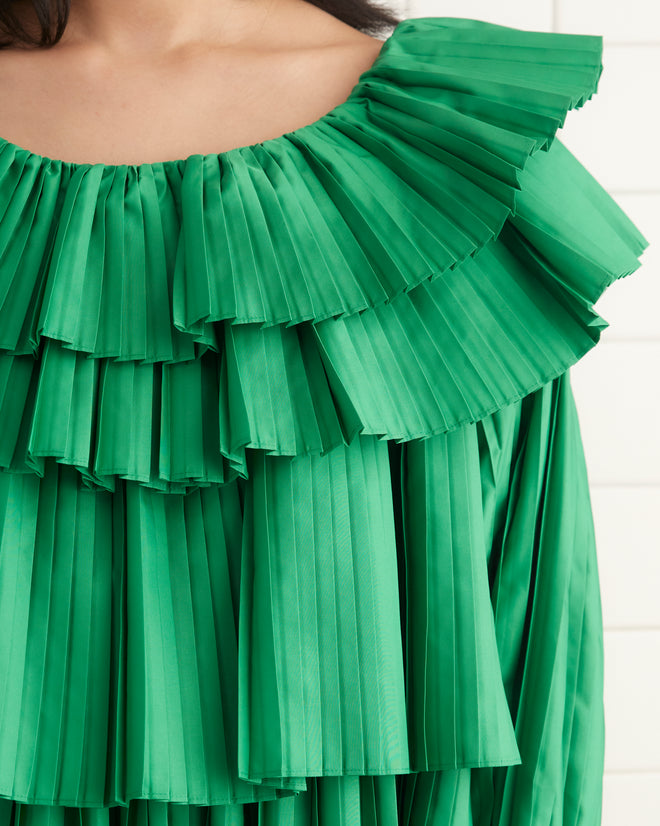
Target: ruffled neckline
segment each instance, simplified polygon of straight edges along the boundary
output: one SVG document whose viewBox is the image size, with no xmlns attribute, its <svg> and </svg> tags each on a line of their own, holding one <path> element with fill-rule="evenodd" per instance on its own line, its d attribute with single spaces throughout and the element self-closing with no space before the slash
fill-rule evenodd
<svg viewBox="0 0 660 826">
<path fill-rule="evenodd" d="M 218 347 L 216 322 L 292 325 L 351 315 L 380 305 L 460 264 L 496 235 L 514 210 L 520 175 L 531 154 L 549 147 L 570 108 L 580 107 L 595 92 L 601 71 L 602 37 L 526 31 L 470 19 L 426 17 L 401 20 L 384 44 L 370 69 L 363 73 L 348 99 L 316 121 L 278 137 L 211 155 L 193 154 L 184 160 L 116 165 L 56 161 L 7 143 L 0 145 L 0 199 L 6 213 L 0 226 L 0 251 L 6 264 L 0 272 L 0 295 L 12 294 L 0 307 L 0 349 L 36 354 L 41 336 L 57 339 L 76 350 L 121 360 L 182 361 Z"/>
<path fill-rule="evenodd" d="M 142 173 L 180 169 L 193 162 L 205 163 L 211 160 L 221 163 L 225 160 L 261 148 L 265 150 L 278 148 L 285 142 L 299 137 L 304 139 L 311 132 L 326 124 L 330 124 L 360 100 L 364 100 L 363 90 L 370 77 L 384 59 L 391 43 L 402 34 L 410 23 L 410 19 L 405 19 L 400 21 L 383 41 L 380 50 L 369 68 L 361 74 L 346 99 L 311 122 L 271 138 L 217 152 L 203 153 L 192 153 L 182 158 L 134 163 L 117 163 L 66 161 L 38 153 L 0 136 L 0 151 L 11 150 L 19 160 L 68 170 L 91 169 L 97 168 L 109 173 L 121 170 L 127 170 L 139 177 Z"/>
<path fill-rule="evenodd" d="M 324 127 L 340 125 L 342 119 L 353 120 L 361 107 L 368 110 L 374 81 L 377 89 L 379 78 L 394 87 L 404 78 L 397 62 L 403 57 L 419 61 L 429 57 L 423 50 L 415 51 L 426 35 L 437 36 L 439 45 L 443 40 L 448 46 L 450 37 L 454 42 L 448 54 L 454 54 L 457 58 L 468 57 L 475 44 L 474 35 L 494 35 L 492 47 L 499 50 L 507 40 L 512 50 L 520 46 L 522 37 L 530 48 L 548 46 L 553 53 L 550 57 L 555 69 L 568 81 L 574 82 L 576 77 L 569 74 L 579 66 L 570 64 L 570 49 L 590 51 L 599 62 L 603 39 L 599 36 L 528 31 L 468 18 L 438 17 L 419 17 L 402 19 L 384 40 L 378 54 L 369 68 L 362 73 L 346 99 L 313 121 L 274 137 L 222 151 L 207 153 L 191 153 L 183 158 L 135 163 L 117 163 L 67 161 L 41 154 L 0 136 L 0 152 L 11 151 L 17 160 L 31 166 L 44 166 L 70 172 L 89 170 L 101 170 L 105 175 L 125 171 L 138 177 L 145 173 L 153 174 L 183 169 L 193 163 L 205 164 L 211 161 L 221 164 L 245 154 L 261 150 L 278 152 L 292 142 L 322 137 Z M 556 48 L 566 47 L 567 62 L 556 60 Z M 585 82 L 596 84 L 602 68 L 601 64 L 595 77 L 584 76 Z M 521 71 L 526 59 L 514 55 L 512 62 L 520 61 Z M 569 108 L 580 106 L 584 103 L 584 99 L 571 102 Z M 484 58 L 488 56 L 487 42 L 482 42 Z M 549 33 L 554 37 L 553 43 L 543 41 Z M 521 77 L 519 85 L 523 88 L 529 84 Z M 427 80 L 420 78 L 421 87 L 427 85 Z M 442 65 L 443 55 L 438 52 L 437 58 Z M 389 61 L 390 51 L 394 52 L 394 61 Z M 432 92 L 433 81 L 428 86 Z"/>
<path fill-rule="evenodd" d="M 112 490 L 116 476 L 170 492 L 247 477 L 247 448 L 288 456 L 326 451 L 363 433 L 401 440 L 424 438 L 478 420 L 556 377 L 593 347 L 606 323 L 592 307 L 608 284 L 634 271 L 648 242 L 621 209 L 555 136 L 570 111 L 592 98 L 602 72 L 602 36 L 521 30 L 466 18 L 427 17 L 401 21 L 346 101 L 315 122 L 251 146 L 173 161 L 117 165 L 59 163 L 0 141 L 0 352 L 0 406 L 11 404 L 0 439 L 0 467 L 42 474 L 48 456 L 78 467 L 89 484 Z"/>
</svg>

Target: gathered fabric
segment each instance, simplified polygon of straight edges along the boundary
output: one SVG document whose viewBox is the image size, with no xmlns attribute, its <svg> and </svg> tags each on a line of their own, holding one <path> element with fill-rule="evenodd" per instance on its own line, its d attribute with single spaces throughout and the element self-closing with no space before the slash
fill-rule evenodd
<svg viewBox="0 0 660 826">
<path fill-rule="evenodd" d="M 636 271 L 648 242 L 627 215 L 556 135 L 568 114 L 595 94 L 603 68 L 601 36 L 528 31 L 465 18 L 423 17 L 400 21 L 346 100 L 324 116 L 285 135 L 220 153 L 142 164 L 78 163 L 48 158 L 0 138 L 0 826 L 251 826 L 532 826 L 600 823 L 604 747 L 602 617 L 588 476 L 569 371 L 609 326 L 592 306 L 611 283 Z"/>
</svg>

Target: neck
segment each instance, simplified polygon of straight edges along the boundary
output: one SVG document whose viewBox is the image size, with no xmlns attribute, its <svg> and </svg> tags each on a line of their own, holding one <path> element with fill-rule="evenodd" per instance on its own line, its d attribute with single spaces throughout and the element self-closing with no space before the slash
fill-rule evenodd
<svg viewBox="0 0 660 826">
<path fill-rule="evenodd" d="M 75 0 L 71 0 L 69 20 L 62 40 L 71 44 L 85 42 L 94 44 L 114 53 L 126 53 L 165 52 L 211 40 L 216 45 L 239 45 L 253 38 L 271 15 L 275 4 L 282 0 L 167 0 Z"/>
</svg>

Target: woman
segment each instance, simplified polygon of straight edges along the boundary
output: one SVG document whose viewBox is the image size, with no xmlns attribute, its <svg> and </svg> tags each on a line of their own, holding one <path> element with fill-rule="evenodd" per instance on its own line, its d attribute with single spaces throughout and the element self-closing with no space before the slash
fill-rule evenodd
<svg viewBox="0 0 660 826">
<path fill-rule="evenodd" d="M 0 4 L 9 41 L 0 55 L 0 296 L 0 825 L 46 821 L 258 824 L 532 824 L 600 822 L 604 739 L 602 622 L 592 512 L 569 368 L 597 343 L 606 324 L 592 305 L 611 282 L 636 270 L 647 240 L 555 135 L 567 115 L 595 94 L 602 68 L 602 37 L 527 31 L 459 17 L 399 20 L 365 2 L 308 4 L 300 0 L 191 0 L 187 2 L 74 0 L 53 10 L 36 1 Z"/>
</svg>

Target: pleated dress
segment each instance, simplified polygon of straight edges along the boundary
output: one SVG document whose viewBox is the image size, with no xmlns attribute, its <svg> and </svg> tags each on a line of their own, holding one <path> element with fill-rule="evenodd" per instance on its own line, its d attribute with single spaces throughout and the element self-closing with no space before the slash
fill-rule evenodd
<svg viewBox="0 0 660 826">
<path fill-rule="evenodd" d="M 346 100 L 316 121 L 272 139 L 214 154 L 143 164 L 80 163 L 51 159 L 0 138 L 0 826 L 434 826 L 599 824 L 604 760 L 603 633 L 593 516 L 570 367 L 594 346 L 608 323 L 592 307 L 609 284 L 636 271 L 648 242 L 609 194 L 556 136 L 569 110 L 579 108 L 596 92 L 602 69 L 602 36 L 528 31 L 466 18 L 424 17 L 400 21 Z"/>
</svg>

